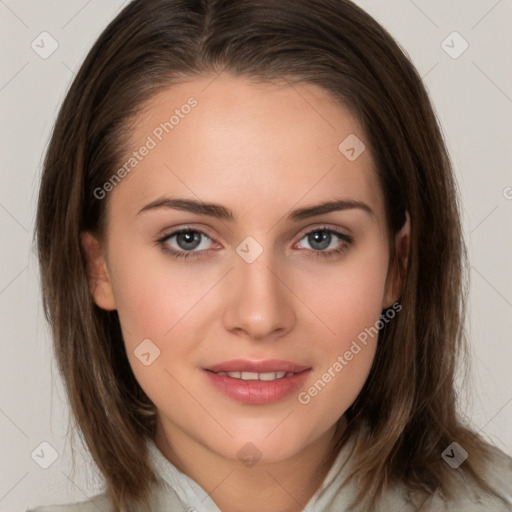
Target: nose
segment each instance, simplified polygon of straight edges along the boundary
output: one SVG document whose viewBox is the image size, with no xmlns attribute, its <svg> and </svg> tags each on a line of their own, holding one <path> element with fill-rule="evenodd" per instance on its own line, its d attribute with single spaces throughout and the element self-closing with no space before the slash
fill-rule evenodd
<svg viewBox="0 0 512 512">
<path fill-rule="evenodd" d="M 235 267 L 225 283 L 228 298 L 223 314 L 224 327 L 229 331 L 255 340 L 263 340 L 282 336 L 293 328 L 296 319 L 293 306 L 293 287 L 287 281 L 287 275 L 274 266 L 270 254 L 264 251 L 254 262 L 248 263 L 240 258 L 235 263 Z"/>
</svg>

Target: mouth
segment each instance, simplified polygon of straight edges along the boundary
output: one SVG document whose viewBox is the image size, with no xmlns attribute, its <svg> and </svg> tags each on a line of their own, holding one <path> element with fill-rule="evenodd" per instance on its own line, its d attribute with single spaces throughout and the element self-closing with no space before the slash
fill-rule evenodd
<svg viewBox="0 0 512 512">
<path fill-rule="evenodd" d="M 291 373 L 299 373 L 311 367 L 284 360 L 270 359 L 258 361 L 241 359 L 220 362 L 203 369 L 217 373 L 237 373 L 265 375 L 266 374 L 280 374 L 284 373 L 279 379 Z M 240 378 L 239 375 L 234 378 Z"/>
<path fill-rule="evenodd" d="M 277 360 L 252 361 L 248 360 L 232 360 L 210 366 L 202 369 L 211 384 L 224 395 L 236 401 L 247 404 L 260 405 L 276 402 L 285 398 L 304 383 L 312 368 L 287 361 Z"/>
<path fill-rule="evenodd" d="M 282 371 L 272 372 L 266 372 L 260 373 L 243 371 L 245 372 L 233 371 L 228 372 L 222 371 L 220 372 L 212 372 L 217 375 L 222 376 L 229 376 L 227 377 L 248 381 L 252 381 L 256 380 L 265 381 L 272 381 L 288 377 L 295 375 L 295 372 L 286 372 Z"/>
</svg>

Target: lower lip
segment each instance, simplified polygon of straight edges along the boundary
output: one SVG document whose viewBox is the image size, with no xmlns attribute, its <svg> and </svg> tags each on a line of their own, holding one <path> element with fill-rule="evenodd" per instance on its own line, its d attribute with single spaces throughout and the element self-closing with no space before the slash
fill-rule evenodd
<svg viewBox="0 0 512 512">
<path fill-rule="evenodd" d="M 206 370 L 203 371 L 215 387 L 230 398 L 241 403 L 256 405 L 262 405 L 277 402 L 283 399 L 295 390 L 298 390 L 304 383 L 312 369 L 308 369 L 294 375 L 271 381 L 250 380 L 250 381 L 219 375 L 213 372 Z"/>
</svg>

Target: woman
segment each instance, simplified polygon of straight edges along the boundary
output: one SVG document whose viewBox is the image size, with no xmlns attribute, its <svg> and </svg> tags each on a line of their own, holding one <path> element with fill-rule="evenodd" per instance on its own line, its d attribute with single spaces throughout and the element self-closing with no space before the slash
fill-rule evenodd
<svg viewBox="0 0 512 512">
<path fill-rule="evenodd" d="M 454 370 L 463 345 L 465 256 L 453 174 L 431 104 L 415 69 L 389 35 L 367 14 L 346 0 L 224 1 L 134 0 L 108 26 L 89 53 L 61 108 L 46 158 L 38 206 L 37 231 L 45 310 L 53 331 L 57 357 L 76 422 L 106 482 L 105 492 L 76 509 L 237 511 L 448 510 L 511 510 L 511 461 L 460 422 L 455 405 Z"/>
</svg>

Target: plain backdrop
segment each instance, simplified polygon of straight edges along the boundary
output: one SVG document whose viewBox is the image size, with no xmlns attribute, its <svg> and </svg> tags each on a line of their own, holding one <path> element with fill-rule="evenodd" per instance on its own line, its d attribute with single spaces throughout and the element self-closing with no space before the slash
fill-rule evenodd
<svg viewBox="0 0 512 512">
<path fill-rule="evenodd" d="M 28 506 L 84 500 L 98 491 L 101 481 L 87 452 L 77 445 L 78 472 L 70 474 L 71 449 L 66 433 L 68 409 L 51 350 L 51 342 L 41 308 L 38 271 L 32 245 L 36 201 L 42 158 L 58 109 L 76 71 L 99 34 L 125 3 L 119 0 L 0 0 L 1 55 L 0 59 L 1 161 L 0 218 L 1 233 L 0 302 L 1 313 L 0 456 L 0 511 L 25 511 Z M 512 346 L 511 339 L 512 317 L 512 171 L 512 68 L 509 61 L 512 38 L 512 0 L 428 0 L 358 0 L 358 4 L 376 18 L 407 52 L 425 81 L 442 125 L 455 168 L 462 198 L 465 235 L 471 262 L 471 291 L 468 322 L 474 363 L 466 392 L 461 388 L 464 410 L 472 425 L 503 450 L 512 455 Z M 59 44 L 55 52 L 45 60 L 31 47 L 44 36 L 49 50 L 51 41 L 45 31 Z M 46 469 L 40 466 L 52 462 L 52 453 L 57 459 Z M 42 449 L 46 460 L 36 458 Z"/>
</svg>

